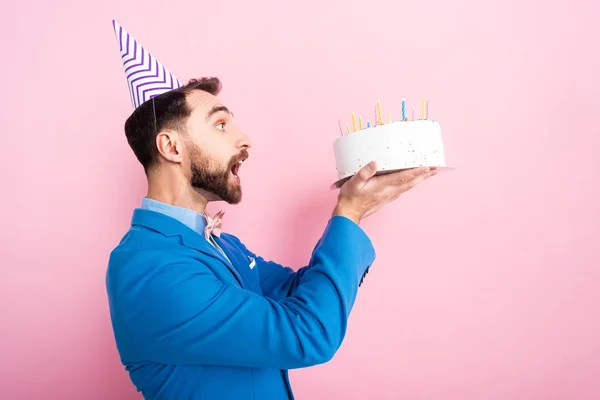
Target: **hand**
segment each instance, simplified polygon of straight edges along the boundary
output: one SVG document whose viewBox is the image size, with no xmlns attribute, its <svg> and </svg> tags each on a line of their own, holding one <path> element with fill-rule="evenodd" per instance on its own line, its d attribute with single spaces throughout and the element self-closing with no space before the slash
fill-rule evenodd
<svg viewBox="0 0 600 400">
<path fill-rule="evenodd" d="M 409 169 L 383 175 L 375 176 L 377 170 L 375 162 L 370 162 L 342 185 L 338 198 L 338 202 L 333 214 L 347 217 L 358 224 L 362 218 L 363 219 L 379 210 L 385 205 L 395 200 L 405 192 L 411 189 L 421 182 L 437 173 L 436 168 L 422 167 Z"/>
</svg>

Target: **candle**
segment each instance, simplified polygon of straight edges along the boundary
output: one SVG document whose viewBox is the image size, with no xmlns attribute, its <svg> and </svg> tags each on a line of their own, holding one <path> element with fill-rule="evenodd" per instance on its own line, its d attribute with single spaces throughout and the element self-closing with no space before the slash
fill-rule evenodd
<svg viewBox="0 0 600 400">
<path fill-rule="evenodd" d="M 355 113 L 352 113 L 352 119 L 353 127 L 353 131 L 356 131 L 356 120 Z"/>
<path fill-rule="evenodd" d="M 428 119 L 428 109 L 429 101 L 427 101 L 426 104 L 425 119 Z"/>
<path fill-rule="evenodd" d="M 383 120 L 381 107 L 381 103 L 378 99 L 377 103 L 378 117 L 379 124 L 383 125 Z"/>
<path fill-rule="evenodd" d="M 340 135 L 343 136 L 343 132 L 342 128 L 341 121 L 342 120 L 338 119 L 338 123 L 340 132 Z"/>
<path fill-rule="evenodd" d="M 422 98 L 422 118 L 420 119 L 425 119 L 425 100 L 426 99 Z"/>
<path fill-rule="evenodd" d="M 367 122 L 367 128 L 370 128 L 371 126 L 369 119 Z"/>
<path fill-rule="evenodd" d="M 405 101 L 406 100 L 402 99 L 402 116 L 401 120 L 404 121 L 406 120 L 406 114 L 405 105 Z"/>
<path fill-rule="evenodd" d="M 379 119 L 378 116 L 378 110 L 377 105 L 375 105 L 374 110 L 374 122 L 373 126 L 377 126 L 378 124 Z"/>
<path fill-rule="evenodd" d="M 363 128 L 363 123 L 362 118 L 363 117 L 359 116 L 359 126 L 362 131 Z"/>
<path fill-rule="evenodd" d="M 389 113 L 388 116 L 388 123 L 391 123 L 392 121 L 391 113 Z"/>
<path fill-rule="evenodd" d="M 350 129 L 347 123 L 346 125 L 347 129 L 347 133 L 350 133 Z"/>
<path fill-rule="evenodd" d="M 415 106 L 413 106 L 412 113 L 412 119 L 414 122 L 415 116 Z"/>
</svg>

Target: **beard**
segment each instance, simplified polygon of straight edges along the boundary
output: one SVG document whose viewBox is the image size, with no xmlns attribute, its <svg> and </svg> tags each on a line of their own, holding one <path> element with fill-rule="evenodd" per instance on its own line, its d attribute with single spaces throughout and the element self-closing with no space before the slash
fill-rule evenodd
<svg viewBox="0 0 600 400">
<path fill-rule="evenodd" d="M 242 193 L 241 186 L 237 180 L 232 182 L 231 175 L 233 175 L 232 170 L 233 166 L 239 161 L 248 156 L 247 150 L 243 150 L 236 156 L 232 157 L 226 166 L 215 166 L 216 162 L 207 155 L 202 152 L 197 146 L 192 145 L 190 149 L 191 165 L 191 173 L 190 184 L 194 189 L 208 192 L 214 195 L 219 199 L 231 204 L 238 204 L 242 198 Z"/>
</svg>

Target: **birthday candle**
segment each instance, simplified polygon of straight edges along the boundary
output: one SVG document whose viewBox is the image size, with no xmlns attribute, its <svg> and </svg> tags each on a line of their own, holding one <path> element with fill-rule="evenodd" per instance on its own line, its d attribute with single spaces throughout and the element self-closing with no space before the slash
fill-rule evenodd
<svg viewBox="0 0 600 400">
<path fill-rule="evenodd" d="M 383 125 L 383 119 L 382 115 L 381 104 L 379 100 L 377 101 L 378 119 L 380 124 Z"/>
<path fill-rule="evenodd" d="M 347 130 L 348 135 L 350 133 L 350 129 L 348 125 L 349 124 L 346 124 Z"/>
<path fill-rule="evenodd" d="M 355 113 L 352 113 L 352 114 L 353 130 L 356 131 L 356 120 Z"/>
<path fill-rule="evenodd" d="M 415 106 L 413 106 L 412 113 L 412 119 L 414 122 L 415 116 Z"/>
<path fill-rule="evenodd" d="M 428 109 L 429 101 L 427 101 L 426 104 L 425 119 L 428 119 Z"/>
<path fill-rule="evenodd" d="M 378 110 L 377 105 L 375 105 L 374 110 L 374 122 L 373 126 L 377 126 L 378 124 L 379 119 L 378 116 Z"/>
<path fill-rule="evenodd" d="M 342 128 L 341 121 L 342 120 L 338 119 L 338 123 L 340 132 L 340 135 L 343 136 L 343 132 Z"/>
<path fill-rule="evenodd" d="M 363 117 L 359 116 L 359 126 L 361 130 L 363 129 L 363 125 L 362 118 Z"/>
<path fill-rule="evenodd" d="M 389 113 L 388 116 L 388 123 L 391 123 L 392 121 L 391 113 Z"/>
<path fill-rule="evenodd" d="M 369 119 L 367 122 L 367 128 L 370 128 L 371 126 Z"/>
<path fill-rule="evenodd" d="M 425 119 L 425 100 L 426 99 L 422 98 L 422 118 L 420 119 Z"/>
<path fill-rule="evenodd" d="M 402 100 L 402 121 L 405 121 L 406 119 L 405 101 L 403 98 Z"/>
</svg>

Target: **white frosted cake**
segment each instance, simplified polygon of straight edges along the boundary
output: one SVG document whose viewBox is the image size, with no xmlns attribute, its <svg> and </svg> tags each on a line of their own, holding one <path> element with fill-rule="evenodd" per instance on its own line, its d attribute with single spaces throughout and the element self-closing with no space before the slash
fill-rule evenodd
<svg viewBox="0 0 600 400">
<path fill-rule="evenodd" d="M 446 163 L 440 125 L 437 121 L 425 119 L 417 120 L 405 120 L 390 122 L 364 128 L 357 128 L 352 132 L 349 128 L 347 133 L 336 139 L 334 143 L 334 151 L 338 181 L 338 186 L 348 178 L 355 174 L 363 167 L 371 161 L 376 161 L 378 174 L 422 166 L 437 167 L 446 167 Z"/>
</svg>

